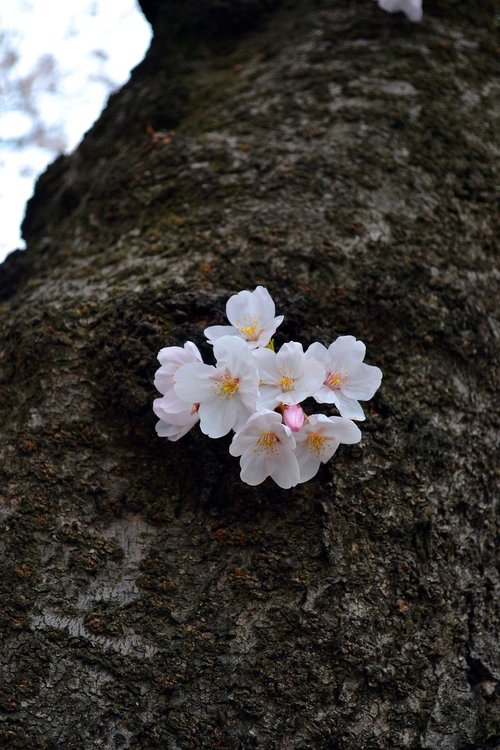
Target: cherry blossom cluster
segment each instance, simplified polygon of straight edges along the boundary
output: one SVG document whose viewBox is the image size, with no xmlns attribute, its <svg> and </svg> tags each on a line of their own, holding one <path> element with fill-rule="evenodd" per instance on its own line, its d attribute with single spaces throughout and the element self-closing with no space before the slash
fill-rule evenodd
<svg viewBox="0 0 500 750">
<path fill-rule="evenodd" d="M 275 304 L 266 288 L 259 286 L 253 291 L 242 291 L 228 299 L 225 312 L 231 325 L 217 325 L 206 328 L 204 333 L 214 352 L 215 365 L 205 364 L 197 346 L 188 340 L 183 347 L 173 346 L 161 349 L 157 357 L 161 366 L 156 372 L 154 384 L 163 397 L 155 399 L 153 409 L 159 420 L 156 426 L 158 436 L 177 441 L 199 422 L 201 431 L 209 437 L 218 438 L 235 431 L 229 450 L 230 454 L 240 458 L 241 479 L 251 485 L 258 485 L 269 476 L 282 488 L 287 489 L 313 478 L 321 465 L 332 457 L 340 443 L 353 444 L 361 441 L 361 432 L 353 420 L 365 420 L 359 400 L 369 400 L 380 386 L 382 374 L 379 368 L 364 363 L 365 345 L 351 336 L 341 336 L 328 346 L 315 342 L 304 352 L 302 344 L 294 341 L 283 344 L 278 351 L 274 350 L 273 337 L 284 316 L 275 316 Z M 341 416 L 328 416 L 322 413 L 306 414 L 301 404 L 309 397 L 318 403 L 335 406 Z"/>
</svg>

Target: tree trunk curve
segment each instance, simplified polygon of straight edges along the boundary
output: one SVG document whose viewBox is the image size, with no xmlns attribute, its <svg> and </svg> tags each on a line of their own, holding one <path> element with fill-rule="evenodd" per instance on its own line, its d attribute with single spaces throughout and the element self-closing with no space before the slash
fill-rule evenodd
<svg viewBox="0 0 500 750">
<path fill-rule="evenodd" d="M 495 127 L 499 121 L 492 3 L 429 2 L 421 25 L 381 12 L 375 2 L 202 0 L 190 3 L 142 0 L 155 32 L 149 53 L 73 154 L 59 158 L 39 180 L 24 221 L 27 253 L 15 253 L 0 267 L 0 410 L 1 634 L 0 745 L 31 750 L 105 748 L 275 750 L 469 750 L 498 747 L 498 577 L 495 568 L 495 317 L 498 289 L 495 267 Z M 231 293 L 266 285 L 285 319 L 276 341 L 331 342 L 337 335 L 352 334 L 367 343 L 367 361 L 385 372 L 382 387 L 369 406 L 360 446 L 343 446 L 316 478 L 287 492 L 268 482 L 255 488 L 240 483 L 238 462 L 228 454 L 229 438 L 211 441 L 195 430 L 176 444 L 157 439 L 151 407 L 158 349 L 191 340 L 203 346 L 203 327 L 224 321 L 224 305 Z"/>
</svg>

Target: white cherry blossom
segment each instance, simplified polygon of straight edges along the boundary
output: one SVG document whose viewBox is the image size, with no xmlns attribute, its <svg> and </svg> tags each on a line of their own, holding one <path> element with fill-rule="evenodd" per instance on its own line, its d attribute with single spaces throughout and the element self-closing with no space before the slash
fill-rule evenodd
<svg viewBox="0 0 500 750">
<path fill-rule="evenodd" d="M 388 12 L 393 13 L 401 11 L 405 13 L 408 19 L 413 22 L 421 22 L 423 15 L 422 4 L 422 0 L 378 0 L 378 4 L 380 8 Z"/>
<path fill-rule="evenodd" d="M 283 345 L 277 353 L 267 348 L 256 349 L 253 354 L 258 367 L 260 379 L 260 396 L 258 401 L 257 408 L 273 408 L 281 403 L 290 404 L 297 404 L 318 391 L 325 378 L 325 369 L 322 363 L 315 360 L 312 356 L 306 357 L 301 343 L 296 342 L 290 342 Z"/>
<path fill-rule="evenodd" d="M 377 367 L 368 365 L 363 362 L 366 349 L 364 344 L 351 336 L 340 336 L 327 349 L 323 344 L 316 342 L 310 345 L 306 352 L 306 356 L 322 362 L 326 371 L 326 376 L 322 385 L 313 395 L 317 402 L 335 404 L 342 417 L 358 420 L 364 420 L 365 416 L 363 410 L 358 401 L 371 399 L 379 387 L 382 379 L 382 371 Z"/>
<path fill-rule="evenodd" d="M 176 396 L 184 402 L 199 404 L 200 427 L 202 432 L 213 438 L 221 437 L 233 429 L 238 430 L 255 410 L 258 393 L 259 378 L 256 365 L 244 341 L 237 336 L 224 336 L 214 343 L 214 352 L 216 359 L 216 367 L 198 362 L 192 362 L 184 365 L 175 371 L 173 389 Z"/>
<path fill-rule="evenodd" d="M 184 347 L 174 346 L 162 348 L 158 354 L 158 360 L 161 366 L 155 373 L 154 384 L 158 391 L 164 395 L 173 387 L 174 375 L 177 369 L 184 364 L 195 361 L 202 362 L 202 358 L 197 346 L 193 342 L 187 341 L 184 345 Z"/>
<path fill-rule="evenodd" d="M 183 405 L 175 412 L 169 411 L 169 405 L 164 398 L 157 398 L 153 404 L 153 412 L 160 418 L 155 427 L 157 434 L 161 437 L 165 437 L 171 441 L 176 441 L 185 435 L 199 420 L 198 405 L 194 403 L 190 406 L 188 404 L 178 401 L 176 406 Z"/>
<path fill-rule="evenodd" d="M 301 430 L 294 434 L 296 445 L 295 455 L 297 459 L 300 471 L 300 483 L 304 482 L 316 475 L 321 463 L 326 463 L 334 454 L 340 443 L 352 444 L 357 443 L 361 440 L 361 431 L 351 420 L 340 417 L 328 417 L 322 414 L 315 414 L 308 417 Z"/>
<path fill-rule="evenodd" d="M 243 481 L 253 486 L 260 484 L 269 476 L 283 489 L 288 489 L 296 485 L 299 481 L 299 468 L 297 460 L 294 454 L 295 440 L 290 429 L 282 423 L 280 415 L 274 411 L 266 410 L 261 410 L 252 415 L 241 430 L 234 436 L 229 449 L 231 456 L 241 456 L 240 461 L 241 471 L 240 476 Z"/>
<path fill-rule="evenodd" d="M 155 374 L 155 385 L 163 396 L 154 400 L 153 409 L 159 420 L 155 428 L 159 436 L 175 441 L 182 437 L 199 421 L 202 432 L 212 438 L 222 437 L 232 430 L 236 432 L 230 446 L 231 455 L 240 457 L 241 479 L 251 485 L 258 485 L 270 476 L 282 489 L 288 489 L 313 477 L 321 465 L 332 457 L 340 443 L 357 443 L 361 438 L 361 431 L 351 420 L 364 420 L 364 414 L 358 400 L 370 399 L 380 385 L 382 374 L 379 368 L 364 363 L 365 345 L 351 336 L 341 336 L 327 348 L 316 341 L 304 352 L 302 344 L 294 341 L 285 344 L 276 352 L 267 345 L 284 317 L 275 315 L 275 305 L 266 288 L 259 286 L 252 292 L 242 291 L 229 299 L 226 308 L 231 326 L 211 326 L 204 331 L 213 348 L 216 362 L 215 366 L 204 363 L 196 344 L 188 341 L 181 347 L 166 347 L 159 352 L 160 367 Z M 340 412 L 341 417 L 329 417 L 323 414 L 307 415 L 300 403 L 311 396 L 321 403 L 334 404 Z"/>
<path fill-rule="evenodd" d="M 163 394 L 162 398 L 156 399 L 153 404 L 153 410 L 160 420 L 156 425 L 157 434 L 172 441 L 176 441 L 186 434 L 199 420 L 198 403 L 187 403 L 179 398 L 173 390 L 174 376 L 178 368 L 184 364 L 191 362 L 202 362 L 202 357 L 197 347 L 194 343 L 187 341 L 182 348 L 177 346 L 166 347 L 160 350 L 158 357 L 161 367 L 156 371 L 154 383 L 158 391 Z"/>
<path fill-rule="evenodd" d="M 275 316 L 275 304 L 267 289 L 258 285 L 253 292 L 243 290 L 229 299 L 226 305 L 226 311 L 227 317 L 231 324 L 230 326 L 218 325 L 207 327 L 204 332 L 208 340 L 212 344 L 222 336 L 231 335 L 241 337 L 251 349 L 266 346 L 283 320 L 283 316 Z"/>
</svg>

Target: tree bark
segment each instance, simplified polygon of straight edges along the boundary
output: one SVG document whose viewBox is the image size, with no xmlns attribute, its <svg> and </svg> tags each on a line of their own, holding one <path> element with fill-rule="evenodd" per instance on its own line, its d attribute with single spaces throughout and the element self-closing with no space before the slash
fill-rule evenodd
<svg viewBox="0 0 500 750">
<path fill-rule="evenodd" d="M 498 114 L 493 3 L 428 2 L 421 26 L 381 12 L 375 2 L 219 0 L 142 2 L 156 33 L 147 56 L 73 154 L 59 158 L 40 179 L 24 220 L 28 251 L 11 255 L 0 269 L 1 320 L 1 627 L 0 746 L 33 750 L 104 748 L 270 750 L 396 749 L 457 750 L 498 747 L 498 577 L 494 566 L 495 518 L 495 313 L 498 291 L 494 266 L 495 130 Z M 368 408 L 361 446 L 342 447 L 314 480 L 285 492 L 269 481 L 255 488 L 240 483 L 238 462 L 228 454 L 229 437 L 215 441 L 194 431 L 177 443 L 157 439 L 151 407 L 158 349 L 190 340 L 202 345 L 205 325 L 225 322 L 224 305 L 230 294 L 259 284 L 268 287 L 285 319 L 276 341 L 330 342 L 339 334 L 353 334 L 367 343 L 368 362 L 383 368 L 383 386 Z"/>
</svg>

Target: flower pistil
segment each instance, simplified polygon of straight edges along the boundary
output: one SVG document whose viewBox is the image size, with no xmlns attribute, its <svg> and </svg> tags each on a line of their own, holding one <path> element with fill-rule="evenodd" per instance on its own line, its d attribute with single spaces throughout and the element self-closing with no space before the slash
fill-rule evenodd
<svg viewBox="0 0 500 750">
<path fill-rule="evenodd" d="M 245 319 L 241 324 L 239 321 L 236 323 L 236 327 L 240 334 L 248 341 L 255 341 L 258 339 L 260 331 L 258 318 L 251 319 Z"/>
<path fill-rule="evenodd" d="M 295 385 L 295 370 L 287 370 L 284 368 L 278 368 L 278 372 L 281 378 L 276 382 L 276 386 L 285 392 L 292 391 Z"/>
<path fill-rule="evenodd" d="M 222 378 L 217 380 L 214 385 L 214 393 L 221 399 L 232 399 L 239 390 L 239 377 L 232 377 L 230 373 L 226 371 Z"/>
<path fill-rule="evenodd" d="M 335 370 L 333 371 L 327 370 L 327 376 L 324 382 L 325 385 L 332 389 L 340 388 L 346 379 L 349 373 L 349 370 Z"/>
<path fill-rule="evenodd" d="M 279 388 L 283 391 L 291 391 L 294 386 L 294 378 L 288 375 L 283 374 L 281 378 L 277 384 Z"/>
<path fill-rule="evenodd" d="M 278 436 L 272 431 L 263 431 L 260 436 L 255 446 L 254 450 L 262 453 L 267 452 L 268 454 L 273 453 L 277 453 L 277 445 L 281 442 Z"/>
<path fill-rule="evenodd" d="M 324 444 L 327 439 L 324 435 L 319 432 L 309 432 L 307 436 L 307 442 L 310 450 L 319 456 L 323 448 Z"/>
</svg>

